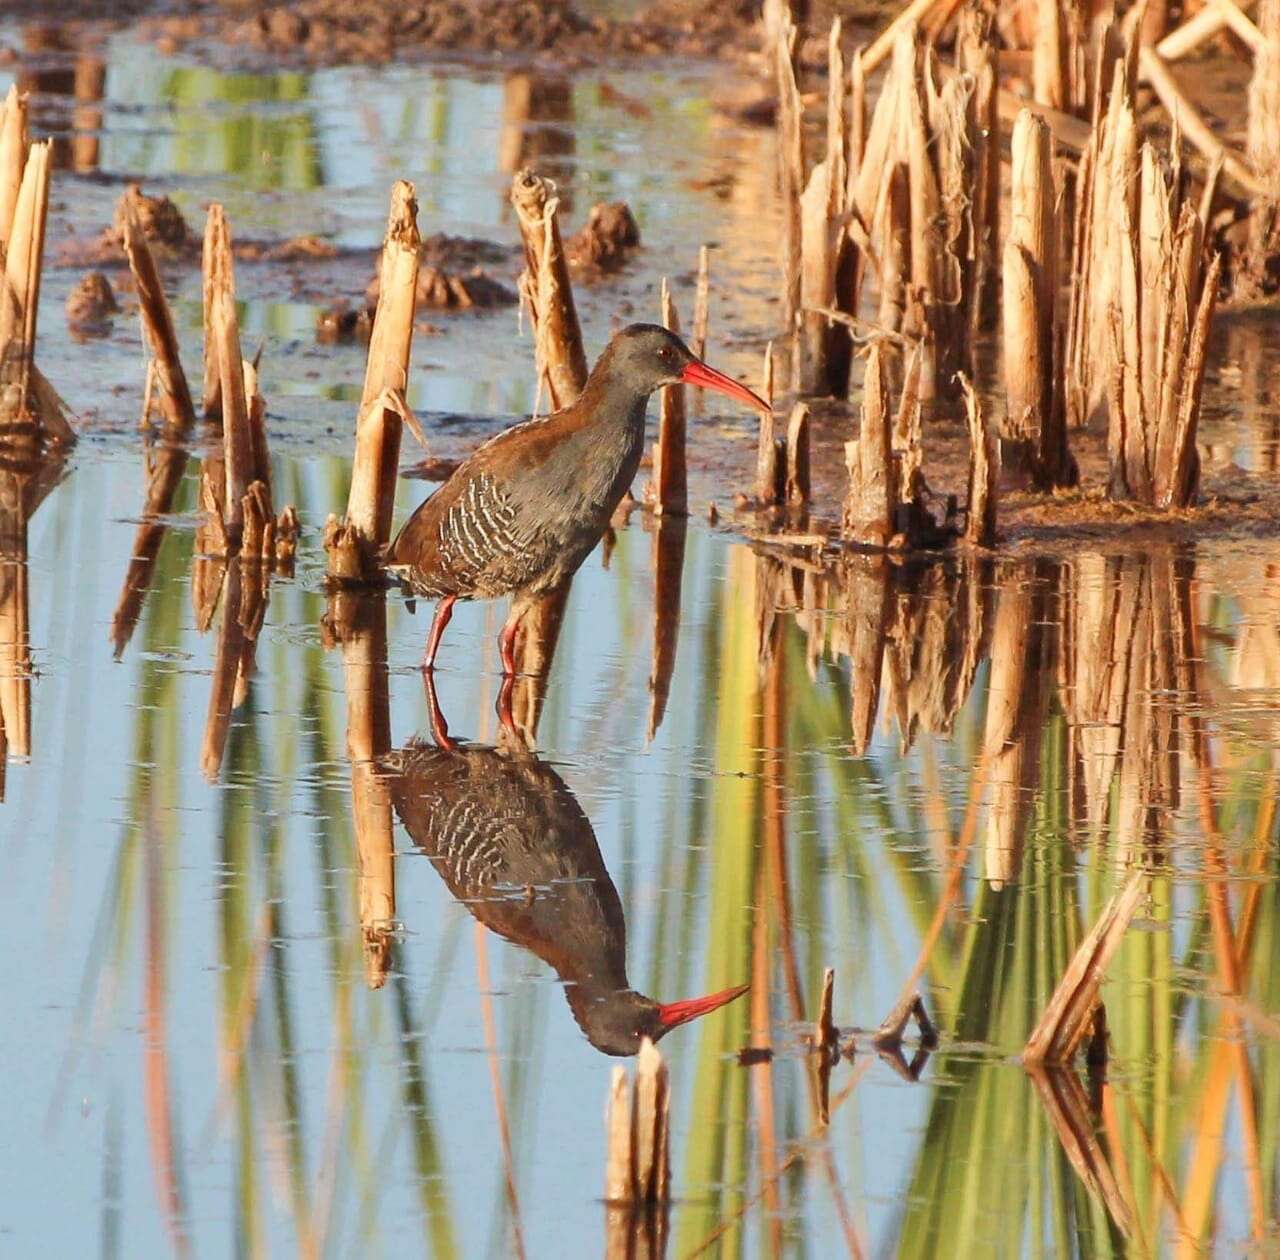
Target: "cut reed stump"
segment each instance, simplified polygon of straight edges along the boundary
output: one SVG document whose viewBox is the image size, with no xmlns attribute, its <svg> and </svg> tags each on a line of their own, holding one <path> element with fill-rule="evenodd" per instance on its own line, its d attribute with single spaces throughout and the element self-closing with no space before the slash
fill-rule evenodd
<svg viewBox="0 0 1280 1260">
<path fill-rule="evenodd" d="M 549 411 L 556 411 L 574 402 L 586 384 L 588 367 L 558 220 L 558 200 L 554 183 L 525 168 L 513 178 L 510 197 L 515 210 L 524 248 L 525 266 L 519 282 L 521 297 L 529 312 L 534 336 L 539 399 L 546 395 Z M 515 644 L 516 662 L 520 673 L 545 673 L 555 649 L 571 582 L 567 581 L 532 604 L 521 621 Z"/>
<path fill-rule="evenodd" d="M 515 210 L 524 246 L 525 267 L 520 279 L 520 294 L 530 313 L 534 333 L 539 393 L 545 389 L 551 412 L 573 403 L 586 383 L 588 368 L 560 231 L 555 184 L 525 168 L 512 179 L 511 201 Z"/>
<path fill-rule="evenodd" d="M 1053 179 L 1050 131 L 1044 121 L 1025 109 L 1019 115 L 1012 132 L 1011 215 L 1003 262 L 1004 329 L 1003 350 L 1008 416 L 1001 456 L 1002 467 L 1027 475 L 1040 488 L 1074 484 L 1079 475 L 1067 447 L 1066 420 L 1058 318 L 1058 200 Z"/>
<path fill-rule="evenodd" d="M 1023 1050 L 1023 1063 L 1030 1066 L 1067 1064 L 1074 1057 L 1091 1033 L 1100 1001 L 1099 993 L 1106 971 L 1144 895 L 1146 878 L 1136 870 L 1102 910 L 1096 923 L 1071 960 Z"/>
<path fill-rule="evenodd" d="M 406 400 L 415 308 L 420 243 L 414 185 L 398 180 L 392 188 L 388 224 L 381 254 L 378 301 L 370 342 L 365 379 L 356 424 L 356 447 L 346 514 L 341 524 L 332 514 L 325 525 L 325 543 L 330 581 L 359 583 L 379 581 L 381 554 L 390 541 L 403 422 L 418 430 Z"/>
<path fill-rule="evenodd" d="M 152 403 L 161 415 L 165 435 L 175 439 L 186 436 L 195 424 L 195 413 L 187 378 L 181 362 L 175 327 L 153 255 L 141 225 L 138 210 L 142 194 L 135 186 L 130 186 L 122 196 L 116 217 L 122 226 L 123 247 L 131 269 L 139 302 L 139 315 L 143 338 L 148 350 L 147 398 L 144 404 L 144 423 L 148 419 Z M 206 278 L 206 292 L 213 291 Z M 231 255 L 228 241 L 227 258 Z"/>
<path fill-rule="evenodd" d="M 624 1067 L 615 1067 L 611 1080 L 606 1116 L 607 1138 L 607 1158 L 605 1196 L 607 1203 L 631 1205 L 667 1203 L 670 1195 L 669 1128 L 670 1089 L 669 1073 L 661 1054 L 651 1040 L 644 1038 L 637 1056 L 634 1085 L 629 1081 Z"/>
<path fill-rule="evenodd" d="M 39 447 L 68 446 L 76 440 L 62 401 L 34 363 L 51 169 L 51 142 L 29 144 L 27 134 L 27 96 L 11 88 L 0 115 L 0 441 Z"/>
<path fill-rule="evenodd" d="M 654 618 L 652 660 L 649 682 L 650 701 L 646 742 L 652 742 L 665 714 L 677 652 L 687 525 L 679 516 L 657 517 L 654 524 L 651 553 L 654 573 Z"/>
<path fill-rule="evenodd" d="M 996 427 L 986 416 L 970 382 L 963 376 L 961 381 L 964 397 L 970 445 L 966 524 L 964 537 L 968 543 L 985 548 L 995 547 L 997 535 L 997 498 L 1001 469 L 1001 449 Z"/>
<path fill-rule="evenodd" d="M 765 507 L 783 502 L 786 494 L 786 472 L 787 464 L 786 441 L 776 435 L 776 418 L 772 408 L 774 393 L 774 366 L 773 343 L 769 342 L 765 348 L 761 395 L 771 406 L 770 412 L 761 414 L 758 433 L 755 496 L 760 506 Z"/>
<path fill-rule="evenodd" d="M 272 505 L 272 482 L 265 426 L 265 403 L 258 392 L 256 364 L 243 360 L 236 311 L 234 274 L 229 233 L 221 206 L 211 205 L 209 215 L 221 228 L 205 234 L 212 242 L 212 259 L 205 276 L 204 304 L 209 313 L 205 349 L 206 369 L 216 368 L 222 425 L 223 467 L 215 470 L 216 461 L 206 461 L 201 480 L 201 504 L 208 516 L 201 537 L 202 553 L 230 556 L 286 569 L 292 560 L 297 533 L 296 512 L 289 506 L 276 517 Z"/>
<path fill-rule="evenodd" d="M 672 385 L 661 391 L 659 402 L 659 431 L 652 455 L 652 505 L 654 513 L 687 516 L 686 411 L 686 388 L 682 385 Z M 672 299 L 667 279 L 663 277 L 661 284 L 661 324 L 674 333 L 680 334 L 680 321 Z"/>
</svg>

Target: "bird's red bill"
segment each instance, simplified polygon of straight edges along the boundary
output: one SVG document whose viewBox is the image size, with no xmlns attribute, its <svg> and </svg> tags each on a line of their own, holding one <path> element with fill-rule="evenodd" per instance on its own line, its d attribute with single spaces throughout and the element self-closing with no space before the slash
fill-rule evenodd
<svg viewBox="0 0 1280 1260">
<path fill-rule="evenodd" d="M 695 359 L 683 368 L 680 379 L 684 383 L 719 392 L 764 412 L 771 412 L 769 404 L 747 387 L 700 361 Z"/>
<path fill-rule="evenodd" d="M 746 984 L 701 997 L 688 999 L 658 1006 L 658 1017 L 665 1031 L 706 1014 L 725 1005 L 743 994 L 750 986 Z"/>
</svg>

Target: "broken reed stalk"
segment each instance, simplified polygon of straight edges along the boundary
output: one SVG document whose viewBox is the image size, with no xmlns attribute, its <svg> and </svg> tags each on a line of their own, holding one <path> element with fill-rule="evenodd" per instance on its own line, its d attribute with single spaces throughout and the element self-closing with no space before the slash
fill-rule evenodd
<svg viewBox="0 0 1280 1260">
<path fill-rule="evenodd" d="M 694 309 L 690 342 L 690 348 L 698 358 L 705 359 L 709 328 L 709 247 L 705 243 L 699 247 L 699 256 L 695 292 Z"/>
<path fill-rule="evenodd" d="M 392 186 L 388 222 L 381 253 L 378 299 L 370 341 L 364 384 L 356 421 L 355 450 L 346 514 L 341 524 L 331 514 L 324 530 L 330 580 L 363 583 L 377 579 L 382 552 L 390 541 L 403 424 L 407 420 L 416 428 L 406 405 L 420 247 L 414 184 L 401 180 Z"/>
<path fill-rule="evenodd" d="M 176 332 L 153 255 L 134 208 L 141 193 L 131 186 L 122 197 L 122 244 L 130 265 L 138 297 L 141 328 L 150 356 L 149 369 L 153 390 L 164 425 L 166 436 L 173 438 L 185 436 L 195 424 L 195 413 L 188 383 L 180 358 Z"/>
<path fill-rule="evenodd" d="M 864 373 L 861 419 L 857 438 L 845 444 L 845 456 L 850 482 L 843 510 L 843 533 L 854 541 L 879 547 L 887 546 L 895 531 L 897 499 L 895 471 L 892 454 L 891 422 L 887 383 L 885 379 L 882 345 L 874 343 L 869 351 Z"/>
<path fill-rule="evenodd" d="M 829 1055 L 838 1049 L 838 1031 L 833 1020 L 834 978 L 834 968 L 824 969 L 818 1017 L 815 1024 L 815 1044 L 818 1049 Z"/>
<path fill-rule="evenodd" d="M 788 337 L 792 337 L 801 303 L 801 254 L 802 248 L 801 197 L 804 186 L 804 163 L 802 130 L 803 110 L 796 79 L 794 60 L 797 32 L 788 15 L 781 24 L 774 51 L 777 102 L 777 145 L 778 183 L 783 215 L 780 263 L 783 286 L 783 318 Z"/>
<path fill-rule="evenodd" d="M 220 271 L 232 265 L 231 243 L 225 214 L 221 204 L 213 203 L 208 209 L 202 245 L 202 296 L 203 318 L 203 389 L 202 412 L 207 419 L 221 418 L 222 404 L 219 361 L 214 340 L 212 315 L 214 295 L 218 287 Z"/>
<path fill-rule="evenodd" d="M 807 506 L 810 498 L 810 410 L 807 404 L 799 401 L 793 405 L 789 418 L 785 448 L 785 500 L 789 507 L 802 508 Z"/>
<path fill-rule="evenodd" d="M 646 742 L 652 743 L 665 714 L 677 652 L 682 594 L 683 566 L 686 546 L 687 526 L 681 518 L 669 517 L 657 519 L 654 529 L 651 552 L 654 574 L 654 592 L 652 664 L 648 683 L 650 700 Z"/>
<path fill-rule="evenodd" d="M 761 414 L 758 436 L 756 480 L 755 491 L 757 500 L 763 507 L 783 502 L 785 495 L 786 465 L 786 442 L 776 436 L 776 417 L 772 409 L 774 393 L 774 367 L 773 342 L 768 342 L 764 355 L 761 396 L 770 404 L 770 412 Z"/>
<path fill-rule="evenodd" d="M 26 145 L 26 97 L 11 90 L 0 123 L 0 256 L 0 430 L 10 430 L 5 436 L 69 446 L 75 439 L 61 399 L 35 365 L 34 359 L 51 171 L 51 141 Z"/>
<path fill-rule="evenodd" d="M 986 548 L 995 547 L 997 535 L 997 496 L 1001 472 L 1001 448 L 996 426 L 988 419 L 970 382 L 962 377 L 961 382 L 964 398 L 970 445 L 966 524 L 964 538 L 971 544 Z"/>
<path fill-rule="evenodd" d="M 659 403 L 659 434 L 652 454 L 653 508 L 655 514 L 687 515 L 686 414 L 686 388 L 682 385 L 668 385 L 661 393 Z M 672 299 L 667 279 L 663 277 L 661 284 L 661 321 L 663 326 L 678 335 L 680 331 L 680 321 Z"/>
<path fill-rule="evenodd" d="M 611 1082 L 606 1120 L 607 1131 L 606 1200 L 609 1204 L 648 1206 L 668 1203 L 670 1195 L 670 1085 L 667 1067 L 654 1043 L 645 1037 L 637 1056 L 634 1088 L 629 1084 L 624 1068 L 615 1068 Z"/>
<path fill-rule="evenodd" d="M 847 269 L 852 263 L 841 255 L 847 239 L 846 228 L 850 134 L 847 78 L 841 45 L 841 23 L 838 17 L 832 21 L 828 47 L 827 149 L 825 159 L 815 165 L 799 201 L 800 250 L 800 300 L 802 308 L 798 327 L 799 389 L 802 394 L 833 396 L 847 391 L 848 357 L 848 335 L 820 312 L 836 305 L 838 278 L 842 263 Z"/>
<path fill-rule="evenodd" d="M 976 6 L 966 6 L 961 12 L 957 42 L 957 69 L 970 77 L 974 87 L 969 102 L 970 121 L 969 132 L 973 146 L 972 269 L 971 332 L 992 326 L 997 316 L 996 285 L 992 282 L 999 231 L 1001 162 L 998 96 L 998 62 L 991 15 Z"/>
<path fill-rule="evenodd" d="M 1123 887 L 1107 902 L 1094 926 L 1073 956 L 1023 1050 L 1023 1063 L 1029 1065 L 1069 1063 L 1089 1035 L 1106 969 L 1131 921 L 1144 894 L 1144 877 L 1141 871 L 1133 871 Z"/>
<path fill-rule="evenodd" d="M 1138 206 L 1121 199 L 1116 261 L 1119 278 L 1110 316 L 1108 420 L 1109 494 L 1116 499 L 1132 499 L 1164 509 L 1185 507 L 1194 502 L 1199 485 L 1199 463 L 1195 442 L 1208 339 L 1222 265 L 1219 255 L 1204 269 L 1205 227 L 1196 207 L 1189 201 L 1177 158 L 1167 174 L 1151 145 L 1142 146 Z"/>
<path fill-rule="evenodd" d="M 588 368 L 559 226 L 554 183 L 525 168 L 514 176 L 510 197 L 517 216 L 524 247 L 525 265 L 519 284 L 521 295 L 529 310 L 534 334 L 540 396 L 545 386 L 551 412 L 572 404 L 586 384 Z"/>
<path fill-rule="evenodd" d="M 970 341 L 978 268 L 974 211 L 977 112 L 973 105 L 975 78 L 967 75 L 942 75 L 933 49 L 923 45 L 917 26 L 908 23 L 896 37 L 892 66 L 884 81 L 872 118 L 850 208 L 857 220 L 870 226 L 881 275 L 879 322 L 890 331 L 906 331 L 924 346 L 919 398 L 927 406 L 959 400 L 958 372 L 972 375 Z"/>
<path fill-rule="evenodd" d="M 1248 221 L 1248 235 L 1244 255 L 1233 269 L 1232 290 L 1238 301 L 1257 298 L 1275 286 L 1268 273 L 1270 259 L 1280 252 L 1280 129 L 1275 125 L 1280 113 L 1280 0 L 1263 0 L 1259 13 L 1259 42 L 1254 51 L 1254 68 L 1249 87 L 1248 103 L 1246 153 L 1250 168 L 1266 186 L 1267 192 L 1256 199 Z"/>
<path fill-rule="evenodd" d="M 1065 402 L 1061 382 L 1058 323 L 1056 318 L 1058 287 L 1058 239 L 1057 198 L 1053 179 L 1051 135 L 1045 122 L 1025 109 L 1015 122 L 1012 135 L 1011 204 L 1010 226 L 1003 257 L 1004 334 L 1003 348 L 1007 414 L 1002 464 L 1028 475 L 1041 489 L 1075 483 L 1076 468 L 1066 447 Z"/>
</svg>

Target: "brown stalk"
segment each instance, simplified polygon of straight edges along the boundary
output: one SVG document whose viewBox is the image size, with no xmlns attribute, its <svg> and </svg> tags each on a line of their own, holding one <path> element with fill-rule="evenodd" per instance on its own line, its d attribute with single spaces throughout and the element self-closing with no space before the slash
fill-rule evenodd
<svg viewBox="0 0 1280 1260">
<path fill-rule="evenodd" d="M 971 328 L 990 328 L 996 316 L 995 286 L 992 281 L 999 230 L 1001 169 L 997 55 L 989 15 L 976 6 L 966 6 L 961 12 L 957 46 L 957 69 L 971 77 L 974 86 L 969 103 L 968 131 L 973 145 L 973 186 L 972 227 L 973 239 Z"/>
<path fill-rule="evenodd" d="M 797 34 L 789 19 L 784 21 L 775 48 L 775 75 L 778 104 L 777 113 L 778 140 L 777 144 L 778 178 L 783 217 L 780 264 L 783 282 L 783 317 L 788 336 L 792 335 L 801 305 L 802 234 L 801 213 L 801 198 L 804 187 L 804 164 L 802 134 L 802 109 L 793 60 Z"/>
<path fill-rule="evenodd" d="M 235 694 L 246 644 L 246 637 L 242 620 L 244 600 L 244 579 L 238 559 L 232 559 L 226 565 L 223 577 L 222 600 L 222 622 L 219 630 L 209 703 L 201 748 L 201 767 L 206 779 L 213 783 L 218 778 L 224 756 L 231 714 L 236 706 Z"/>
<path fill-rule="evenodd" d="M 1054 109 L 1065 110 L 1069 105 L 1066 46 L 1063 7 L 1057 0 L 1036 0 L 1036 21 L 1033 51 L 1033 70 L 1032 74 L 1033 94 L 1035 100 Z"/>
<path fill-rule="evenodd" d="M 396 487 L 402 429 L 404 420 L 415 307 L 420 243 L 414 185 L 405 181 L 397 181 L 392 187 L 388 224 L 381 254 L 378 303 L 371 336 L 364 385 L 356 423 L 356 445 L 345 521 L 340 525 L 332 516 L 326 527 L 325 541 L 330 579 L 368 581 L 375 577 L 382 551 L 389 541 Z"/>
<path fill-rule="evenodd" d="M 153 379 L 158 388 L 158 403 L 167 433 L 171 438 L 186 435 L 195 423 L 195 411 L 185 373 L 182 366 L 172 318 L 152 253 L 133 206 L 139 193 L 131 187 L 123 196 L 123 247 L 129 261 L 138 297 L 141 326 L 153 365 Z"/>
<path fill-rule="evenodd" d="M 1088 1034 L 1106 970 L 1144 895 L 1144 873 L 1135 869 L 1123 886 L 1105 905 L 1093 927 L 1072 958 L 1024 1048 L 1023 1061 L 1030 1066 L 1066 1064 L 1070 1061 Z"/>
<path fill-rule="evenodd" d="M 572 404 L 586 383 L 588 371 L 557 214 L 558 204 L 554 183 L 526 169 L 516 173 L 510 190 L 524 245 L 525 268 L 520 281 L 521 294 L 529 309 L 534 330 L 539 392 L 545 385 L 552 412 Z"/>
<path fill-rule="evenodd" d="M 219 203 L 210 203 L 202 246 L 202 297 L 203 319 L 203 392 L 202 411 L 205 418 L 218 419 L 222 415 L 221 376 L 212 318 L 215 292 L 229 283 L 234 293 L 234 284 L 231 280 L 233 265 L 229 230 L 223 208 Z"/>
<path fill-rule="evenodd" d="M 893 463 L 888 391 L 884 373 L 883 352 L 880 343 L 874 343 L 869 352 L 864 373 L 861 421 L 857 438 L 845 444 L 845 458 L 850 482 L 843 512 L 843 532 L 855 541 L 876 546 L 887 546 L 896 529 L 897 489 Z"/>
<path fill-rule="evenodd" d="M 709 247 L 704 244 L 699 247 L 699 258 L 695 292 L 695 298 L 690 347 L 695 355 L 700 358 L 705 358 L 709 327 Z"/>
<path fill-rule="evenodd" d="M 997 532 L 997 490 L 1000 482 L 1001 464 L 1000 444 L 995 425 L 987 419 L 975 392 L 967 378 L 961 377 L 969 433 L 970 455 L 965 538 L 969 543 L 989 549 L 995 545 Z"/>
<path fill-rule="evenodd" d="M 27 124 L 29 104 L 27 93 L 19 93 L 17 85 L 12 84 L 3 107 L 0 111 L 0 249 L 7 253 L 24 168 L 27 160 L 28 142 Z"/>
<path fill-rule="evenodd" d="M 682 385 L 669 385 L 661 392 L 659 404 L 660 413 L 658 438 L 653 452 L 654 513 L 684 516 L 688 515 L 686 449 L 686 388 Z M 661 284 L 661 318 L 663 326 L 678 335 L 680 331 L 680 320 L 672 299 L 667 279 L 663 277 Z"/>
<path fill-rule="evenodd" d="M 756 497 L 761 505 L 772 505 L 784 499 L 786 468 L 785 445 L 776 435 L 776 417 L 771 410 L 761 414 L 757 448 Z M 772 404 L 773 398 L 773 343 L 769 342 L 765 350 L 763 397 Z"/>
<path fill-rule="evenodd" d="M 790 507 L 800 508 L 808 504 L 810 493 L 810 443 L 809 406 L 798 401 L 793 407 L 789 416 L 786 443 L 786 466 L 785 499 Z"/>
</svg>

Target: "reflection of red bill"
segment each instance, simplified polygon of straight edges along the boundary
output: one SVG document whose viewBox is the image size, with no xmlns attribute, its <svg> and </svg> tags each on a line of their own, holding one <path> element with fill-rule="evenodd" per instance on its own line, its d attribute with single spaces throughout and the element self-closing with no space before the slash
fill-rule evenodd
<svg viewBox="0 0 1280 1260">
<path fill-rule="evenodd" d="M 680 379 L 684 383 L 719 392 L 764 412 L 770 412 L 771 408 L 767 403 L 750 389 L 699 360 L 695 359 L 683 368 Z"/>
<path fill-rule="evenodd" d="M 725 1005 L 741 995 L 749 989 L 748 983 L 701 997 L 683 1000 L 659 1006 L 658 1017 L 665 1031 L 706 1014 Z"/>
</svg>

